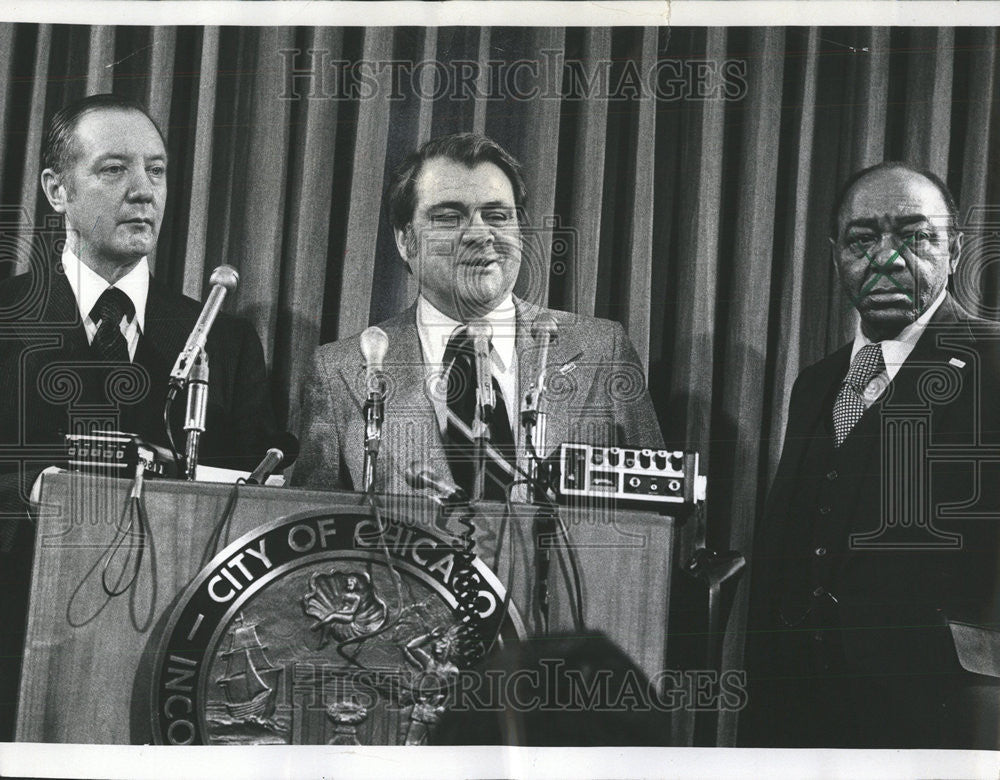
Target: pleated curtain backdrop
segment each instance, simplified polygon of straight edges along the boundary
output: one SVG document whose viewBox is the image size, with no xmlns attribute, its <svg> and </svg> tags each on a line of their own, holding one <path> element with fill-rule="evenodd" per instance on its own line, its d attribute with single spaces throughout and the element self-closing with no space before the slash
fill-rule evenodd
<svg viewBox="0 0 1000 780">
<path fill-rule="evenodd" d="M 279 416 L 295 431 L 300 380 L 313 348 L 396 313 L 416 291 L 397 255 L 382 204 L 387 175 L 406 153 L 432 136 L 466 129 L 488 133 L 525 163 L 532 221 L 518 293 L 538 302 L 622 321 L 647 365 L 650 387 L 668 443 L 700 451 L 710 480 L 707 523 L 686 525 L 683 552 L 704 541 L 719 549 L 751 550 L 753 527 L 779 456 L 790 388 L 799 370 L 845 341 L 853 331 L 853 314 L 837 290 L 827 242 L 828 213 L 836 188 L 853 170 L 886 159 L 905 159 L 943 176 L 958 197 L 963 220 L 971 207 L 1000 202 L 996 29 L 898 28 L 372 28 L 96 27 L 0 24 L 0 217 L 0 276 L 25 270 L 30 238 L 49 212 L 38 185 L 41 128 L 59 106 L 86 94 L 110 90 L 144 100 L 166 134 L 169 155 L 168 204 L 154 265 L 156 276 L 172 288 L 200 298 L 211 270 L 223 261 L 238 267 L 242 282 L 226 308 L 251 318 L 264 342 Z M 728 99 L 658 96 L 640 88 L 582 100 L 561 68 L 545 70 L 556 82 L 537 94 L 491 96 L 491 76 L 504 64 L 550 64 L 561 57 L 591 73 L 607 64 L 610 84 L 671 59 L 697 73 L 698 63 L 734 63 L 742 88 Z M 433 67 L 420 69 L 420 90 L 394 88 L 392 69 L 373 74 L 361 95 L 342 90 L 337 62 L 445 62 L 478 86 L 475 95 L 435 94 Z M 963 301 L 989 313 L 999 304 L 997 270 L 982 250 L 962 282 Z M 727 635 L 725 668 L 741 667 L 746 582 Z M 736 716 L 728 713 L 720 722 L 720 741 L 732 743 Z"/>
</svg>

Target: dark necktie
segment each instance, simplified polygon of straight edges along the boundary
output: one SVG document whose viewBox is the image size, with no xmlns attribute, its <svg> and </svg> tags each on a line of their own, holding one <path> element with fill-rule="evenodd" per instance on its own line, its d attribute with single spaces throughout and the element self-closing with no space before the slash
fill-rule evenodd
<svg viewBox="0 0 1000 780">
<path fill-rule="evenodd" d="M 476 411 L 476 360 L 472 340 L 463 327 L 451 337 L 444 353 L 444 367 L 448 371 L 447 386 L 447 404 L 450 411 L 471 429 Z M 475 470 L 475 445 L 449 420 L 447 428 L 447 452 L 454 481 L 472 496 Z M 492 376 L 492 386 L 496 403 L 490 425 L 490 443 L 509 462 L 514 463 L 516 453 L 506 405 L 496 378 Z M 505 488 L 513 479 L 487 457 L 484 484 L 484 499 L 504 500 Z"/>
<path fill-rule="evenodd" d="M 101 359 L 109 362 L 130 363 L 127 344 L 120 327 L 121 319 L 126 316 L 130 322 L 135 315 L 135 307 L 128 295 L 114 287 L 110 287 L 103 292 L 89 315 L 91 320 L 99 325 L 92 344 L 93 349 Z"/>
<path fill-rule="evenodd" d="M 880 343 L 866 345 L 857 353 L 842 384 L 834 406 L 833 417 L 836 446 L 840 446 L 863 415 L 866 408 L 862 396 L 867 386 L 873 378 L 886 369 Z"/>
</svg>

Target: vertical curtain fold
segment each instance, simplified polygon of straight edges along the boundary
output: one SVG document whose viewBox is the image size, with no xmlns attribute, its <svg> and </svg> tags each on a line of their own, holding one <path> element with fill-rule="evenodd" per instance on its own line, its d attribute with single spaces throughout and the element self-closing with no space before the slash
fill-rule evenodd
<svg viewBox="0 0 1000 780">
<path fill-rule="evenodd" d="M 86 94 L 100 93 L 110 91 L 113 81 L 114 72 L 113 68 L 114 60 L 115 28 L 110 26 L 95 26 L 90 28 L 88 68 L 86 79 Z"/>
<path fill-rule="evenodd" d="M 523 245 L 521 270 L 517 293 L 534 304 L 544 304 L 548 302 L 552 230 L 544 221 L 554 213 L 558 157 L 548 143 L 525 143 L 522 159 L 526 188 L 529 195 L 529 228 Z M 524 138 L 558 139 L 560 123 L 560 102 L 544 96 L 547 87 L 543 84 L 541 95 L 530 99 L 524 129 Z M 529 48 L 541 55 L 564 51 L 565 28 L 538 28 L 532 31 Z"/>
<path fill-rule="evenodd" d="M 712 454 L 711 410 L 713 389 L 713 356 L 716 342 L 715 323 L 717 297 L 721 195 L 723 180 L 724 104 L 720 101 L 705 101 L 686 112 L 681 166 L 679 171 L 682 207 L 679 229 L 676 292 L 670 301 L 675 307 L 674 359 L 670 372 L 670 406 L 684 423 L 681 430 L 668 430 L 668 434 L 702 453 L 710 474 Z M 704 59 L 720 61 L 726 58 L 727 31 L 723 28 L 709 28 L 704 34 Z"/>
<path fill-rule="evenodd" d="M 575 261 L 565 265 L 566 279 L 570 292 L 566 302 L 576 313 L 593 316 L 596 306 L 598 263 L 600 246 L 601 224 L 600 216 L 605 172 L 604 165 L 607 140 L 608 108 L 607 100 L 588 100 L 575 103 L 576 117 L 572 173 L 573 187 L 566 226 L 573 232 L 572 238 L 575 245 Z M 608 28 L 585 29 L 581 60 L 584 73 L 594 72 L 604 62 L 609 62 L 611 54 L 611 32 Z"/>
<path fill-rule="evenodd" d="M 791 388 L 801 369 L 800 352 L 805 276 L 800 259 L 807 253 L 808 216 L 810 208 L 809 197 L 813 172 L 813 143 L 815 126 L 816 86 L 818 67 L 819 30 L 812 27 L 809 31 L 802 71 L 801 86 L 795 96 L 800 107 L 795 121 L 797 136 L 794 164 L 787 180 L 779 185 L 787 187 L 790 204 L 785 240 L 785 255 L 781 258 L 779 283 L 776 289 L 779 296 L 779 319 L 776 339 L 771 347 L 775 353 L 775 375 L 770 403 L 771 424 L 768 430 L 769 449 L 767 474 L 769 483 L 776 472 L 781 440 L 786 424 Z"/>
<path fill-rule="evenodd" d="M 856 81 L 854 108 L 855 126 L 850 167 L 855 170 L 863 168 L 878 162 L 883 158 L 885 142 L 886 114 L 888 107 L 889 59 L 890 36 L 888 28 L 872 28 L 862 32 L 858 48 L 868 56 L 854 59 L 858 66 Z"/>
<path fill-rule="evenodd" d="M 209 225 L 207 203 L 209 198 L 211 178 L 207 173 L 213 166 L 213 134 L 216 103 L 220 36 L 218 27 L 208 27 L 203 30 L 198 65 L 197 98 L 194 110 L 193 127 L 188 133 L 193 135 L 192 174 L 189 179 L 189 207 L 181 289 L 184 294 L 196 299 L 201 298 L 205 270 L 207 233 Z"/>
<path fill-rule="evenodd" d="M 476 98 L 474 104 L 474 111 L 472 132 L 481 133 L 485 132 L 486 114 L 486 100 L 482 96 L 487 93 L 488 85 L 488 71 L 484 68 L 480 67 L 477 72 L 476 85 Z M 479 31 L 479 37 L 477 55 L 477 64 L 485 63 L 489 59 L 491 42 L 491 27 L 481 27 Z"/>
<path fill-rule="evenodd" d="M 711 515 L 716 546 L 749 552 L 761 485 L 748 475 L 758 475 L 764 400 L 764 370 L 767 359 L 769 306 L 761 304 L 771 297 L 778 156 L 782 107 L 784 31 L 772 28 L 755 28 L 750 35 L 751 50 L 757 62 L 751 70 L 744 110 L 739 169 L 734 254 L 729 270 L 731 287 L 724 338 L 725 366 L 721 391 L 721 414 L 724 420 L 722 451 L 713 458 L 717 468 L 732 478 L 720 480 Z M 729 632 L 724 648 L 723 668 L 741 668 L 744 610 L 734 610 L 729 624 L 737 630 Z M 719 721 L 720 735 L 735 730 L 735 712 L 722 712 Z M 746 580 L 741 585 L 741 603 L 745 600 Z"/>
<path fill-rule="evenodd" d="M 32 71 L 33 77 L 29 110 L 29 119 L 24 138 L 20 206 L 29 221 L 36 216 L 39 194 L 40 155 L 41 151 L 43 124 L 46 117 L 46 101 L 51 50 L 52 25 L 38 25 L 33 67 Z M 30 241 L 18 243 L 18 260 L 14 273 L 23 273 L 29 270 L 29 254 L 32 248 Z"/>
<path fill-rule="evenodd" d="M 6 136 L 9 132 L 9 116 L 11 100 L 14 59 L 14 25 L 0 25 L 0 132 Z M 0 144 L 0 182 L 3 181 L 7 151 L 6 144 Z"/>
<path fill-rule="evenodd" d="M 952 103 L 952 90 L 954 47 L 954 28 L 915 28 L 912 32 L 912 48 L 908 55 L 907 104 L 905 129 L 904 158 L 932 171 L 943 179 L 948 178 L 948 156 Z"/>
<path fill-rule="evenodd" d="M 238 180 L 241 184 L 242 229 L 236 238 L 237 252 L 234 258 L 241 275 L 236 297 L 239 312 L 255 322 L 270 364 L 278 301 L 282 241 L 288 150 L 290 102 L 276 98 L 283 86 L 282 62 L 273 53 L 291 48 L 294 40 L 292 28 L 261 28 L 259 53 L 256 59 L 247 140 L 247 165 Z"/>
<path fill-rule="evenodd" d="M 961 207 L 960 222 L 970 207 L 981 205 L 987 202 L 987 189 L 988 167 L 984 162 L 988 156 L 990 135 L 996 129 L 990 125 L 998 87 L 996 70 L 997 64 L 997 31 L 993 29 L 978 29 L 972 31 L 972 42 L 970 48 L 970 69 L 977 77 L 968 79 L 968 113 L 962 147 L 964 151 L 961 164 Z"/>
<path fill-rule="evenodd" d="M 282 273 L 282 292 L 279 309 L 274 357 L 275 382 L 280 386 L 294 387 L 295 379 L 304 375 L 313 350 L 320 340 L 319 318 L 315 313 L 323 311 L 323 295 L 326 283 L 326 261 L 334 183 L 333 166 L 327 163 L 328 151 L 336 145 L 338 106 L 336 101 L 320 98 L 304 100 L 299 106 L 293 129 L 295 135 L 289 167 L 291 172 L 287 211 L 289 219 Z M 342 51 L 343 35 L 340 29 L 318 28 L 308 33 L 309 48 L 338 59 Z M 297 429 L 299 395 L 294 391 L 290 397 L 278 397 L 278 418 L 287 419 L 289 428 Z M 296 345 L 311 345 L 304 349 Z"/>
<path fill-rule="evenodd" d="M 648 375 L 649 361 L 651 300 L 648 292 L 651 286 L 653 249 L 654 169 L 656 162 L 656 103 L 652 95 L 644 94 L 638 101 L 634 144 L 632 202 L 631 228 L 627 240 L 628 254 L 626 259 L 628 283 L 626 290 L 626 327 L 641 360 L 644 372 Z M 640 73 L 645 74 L 653 73 L 657 55 L 658 37 L 656 28 L 645 28 L 642 34 L 640 57 Z"/>
<path fill-rule="evenodd" d="M 356 304 L 341 307 L 337 321 L 339 337 L 345 337 L 368 327 L 372 289 L 372 276 L 383 187 L 390 105 L 388 101 L 391 73 L 384 69 L 378 76 L 378 94 L 369 99 L 361 101 L 359 107 L 350 192 L 350 201 L 342 282 L 343 295 Z M 386 62 L 392 58 L 392 28 L 369 28 L 365 31 L 362 55 L 363 61 Z"/>
</svg>

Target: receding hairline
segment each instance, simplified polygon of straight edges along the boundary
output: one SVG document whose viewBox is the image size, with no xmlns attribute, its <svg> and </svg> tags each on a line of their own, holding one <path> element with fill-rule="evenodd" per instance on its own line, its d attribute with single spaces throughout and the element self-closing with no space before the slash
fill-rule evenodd
<svg viewBox="0 0 1000 780">
<path fill-rule="evenodd" d="M 944 207 L 943 213 L 949 221 L 949 230 L 957 229 L 958 209 L 954 197 L 945 182 L 932 171 L 919 168 L 903 161 L 885 161 L 856 172 L 849 177 L 839 189 L 828 219 L 831 240 L 839 240 L 841 218 L 848 199 L 852 197 L 858 185 L 868 180 L 870 176 L 878 173 L 900 171 L 917 175 L 936 189 Z"/>
<path fill-rule="evenodd" d="M 464 160 L 454 158 L 444 154 L 439 154 L 424 160 L 413 179 L 414 197 L 414 210 L 418 204 L 417 197 L 421 180 L 427 172 L 429 164 L 437 160 L 441 160 L 453 163 L 470 171 L 487 166 L 492 166 L 502 175 L 510 190 L 512 207 L 516 208 L 516 187 L 515 183 L 504 169 L 493 161 L 488 159 L 480 160 L 470 163 Z M 493 199 L 484 202 L 480 205 L 490 205 L 505 206 L 509 205 Z M 452 201 L 445 195 L 444 200 L 431 205 L 443 205 Z"/>
<path fill-rule="evenodd" d="M 422 161 L 413 178 L 414 186 L 418 185 L 421 178 L 426 172 L 429 165 L 434 162 L 439 160 L 452 163 L 471 171 L 484 166 L 491 166 L 501 173 L 510 186 L 512 194 L 516 197 L 515 189 L 516 185 L 512 178 L 502 167 L 492 160 L 488 159 L 482 159 L 471 162 L 453 157 L 446 154 L 437 154 Z"/>
<path fill-rule="evenodd" d="M 926 209 L 921 205 L 920 209 L 912 211 L 905 216 L 907 221 L 917 221 L 913 217 L 922 216 L 928 220 L 936 218 L 945 218 L 950 222 L 956 217 L 950 211 L 947 199 L 939 184 L 920 171 L 904 166 L 896 167 L 877 167 L 866 172 L 851 183 L 841 197 L 836 217 L 839 237 L 840 226 L 844 221 L 844 213 L 848 204 L 858 191 L 861 185 L 868 183 L 874 177 L 881 175 L 902 175 L 922 182 L 934 192 L 941 206 L 940 210 L 936 209 Z M 849 221 L 857 222 L 858 218 Z"/>
<path fill-rule="evenodd" d="M 74 117 L 69 133 L 60 167 L 68 169 L 79 157 L 80 128 L 85 119 L 92 115 L 104 113 L 114 113 L 141 115 L 155 132 L 163 147 L 162 159 L 167 160 L 166 141 L 155 121 L 142 109 L 138 107 L 125 105 L 96 105 L 86 108 Z M 60 175 L 71 172 L 67 170 L 53 169 Z"/>
</svg>

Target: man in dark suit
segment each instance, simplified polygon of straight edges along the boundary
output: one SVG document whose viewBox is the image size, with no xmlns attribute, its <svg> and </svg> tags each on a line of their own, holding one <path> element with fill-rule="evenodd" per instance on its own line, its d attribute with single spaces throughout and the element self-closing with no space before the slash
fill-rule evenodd
<svg viewBox="0 0 1000 780">
<path fill-rule="evenodd" d="M 10 739 L 34 533 L 26 502 L 32 485 L 45 467 L 65 463 L 63 434 L 118 430 L 137 434 L 148 443 L 166 446 L 167 437 L 162 415 L 170 370 L 201 310 L 199 302 L 165 290 L 152 280 L 146 258 L 156 245 L 166 197 L 166 153 L 160 130 L 139 104 L 113 95 L 94 95 L 65 107 L 54 116 L 46 134 L 41 185 L 53 209 L 65 218 L 65 241 L 59 256 L 34 253 L 30 272 L 0 283 L 0 457 L 0 631 L 3 646 L 0 673 L 0 739 Z M 220 314 L 209 337 L 210 377 L 206 432 L 201 443 L 202 463 L 249 470 L 262 454 L 272 418 L 263 353 L 258 336 L 247 322 Z M 173 407 L 172 430 L 181 442 L 185 399 L 182 393 Z"/>
<path fill-rule="evenodd" d="M 533 323 L 554 318 L 558 330 L 547 357 L 548 426 L 547 441 L 550 450 L 567 441 L 660 448 L 662 439 L 636 352 L 619 323 L 540 308 L 511 295 L 522 263 L 525 190 L 519 164 L 495 142 L 481 135 L 462 133 L 433 139 L 405 160 L 388 191 L 390 216 L 400 254 L 420 285 L 414 305 L 380 326 L 389 337 L 385 365 L 388 389 L 376 489 L 389 492 L 410 492 L 403 474 L 414 459 L 470 490 L 469 443 L 447 412 L 469 423 L 473 415 L 476 375 L 468 341 L 469 323 L 486 321 L 490 331 L 490 373 L 497 403 L 490 426 L 492 443 L 511 460 L 521 447 L 520 404 L 540 368 L 541 346 L 532 334 Z M 318 348 L 304 390 L 301 454 L 292 478 L 295 484 L 342 489 L 362 488 L 365 379 L 358 335 Z M 499 499 L 506 476 L 489 468 L 485 496 Z"/>
<path fill-rule="evenodd" d="M 885 163 L 859 172 L 846 183 L 833 213 L 831 247 L 843 294 L 861 315 L 854 341 L 802 372 L 792 390 L 784 447 L 752 559 L 751 629 L 748 638 L 750 701 L 741 723 L 742 742 L 752 745 L 830 747 L 997 748 L 1000 700 L 997 635 L 997 528 L 1000 523 L 1000 406 L 1000 327 L 967 314 L 947 291 L 947 280 L 959 262 L 962 242 L 953 198 L 938 177 L 903 164 Z"/>
</svg>

